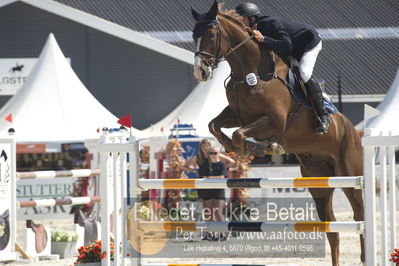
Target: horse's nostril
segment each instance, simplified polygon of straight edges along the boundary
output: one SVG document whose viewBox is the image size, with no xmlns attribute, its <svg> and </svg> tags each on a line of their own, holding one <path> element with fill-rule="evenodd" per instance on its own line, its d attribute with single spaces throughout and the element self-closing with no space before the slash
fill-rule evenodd
<svg viewBox="0 0 399 266">
<path fill-rule="evenodd" d="M 206 76 L 206 71 L 203 69 L 201 69 L 202 76 L 204 79 L 207 75 Z"/>
</svg>

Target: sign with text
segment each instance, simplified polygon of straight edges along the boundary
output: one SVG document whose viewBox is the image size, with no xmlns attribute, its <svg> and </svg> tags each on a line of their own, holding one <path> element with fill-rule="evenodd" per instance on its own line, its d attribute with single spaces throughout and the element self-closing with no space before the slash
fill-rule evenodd
<svg viewBox="0 0 399 266">
<path fill-rule="evenodd" d="M 21 201 L 45 199 L 51 199 L 70 198 L 73 191 L 73 184 L 76 178 L 64 178 L 42 179 L 34 179 L 18 180 L 17 185 L 17 199 Z M 42 207 L 22 208 L 17 210 L 17 219 L 22 220 L 31 219 L 35 220 L 56 219 L 73 219 L 73 215 L 70 213 L 72 205 L 65 205 L 63 206 Z"/>
<path fill-rule="evenodd" d="M 18 144 L 16 145 L 17 153 L 19 154 L 28 153 L 45 153 L 46 151 L 46 145 L 44 144 Z"/>
<path fill-rule="evenodd" d="M 37 58 L 0 58 L 0 96 L 11 95 L 15 95 L 18 91 L 24 84 L 27 80 L 33 68 L 37 61 Z M 69 63 L 70 63 L 70 58 L 66 58 Z"/>
<path fill-rule="evenodd" d="M 26 81 L 37 60 L 36 58 L 9 58 L 7 59 L 0 59 L 0 95 L 15 95 L 16 93 L 22 86 Z"/>
<path fill-rule="evenodd" d="M 155 208 L 151 205 L 132 199 L 133 205 L 123 207 L 129 209 L 126 222 L 127 227 L 126 231 L 130 245 L 130 253 L 132 257 L 151 258 L 224 258 L 283 258 L 321 258 L 325 256 L 325 232 L 330 230 L 324 223 L 320 223 L 316 209 L 316 205 L 311 198 L 252 198 L 245 201 L 230 202 L 223 206 L 205 206 L 200 202 L 191 202 L 184 206 L 179 204 L 177 208 L 160 204 Z M 214 223 L 215 214 L 220 217 L 222 222 Z M 155 202 L 166 202 L 163 198 Z"/>
</svg>

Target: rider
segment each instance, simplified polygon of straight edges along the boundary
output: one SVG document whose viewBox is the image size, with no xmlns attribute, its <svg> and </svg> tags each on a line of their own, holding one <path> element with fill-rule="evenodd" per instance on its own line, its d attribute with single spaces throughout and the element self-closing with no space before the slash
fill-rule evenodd
<svg viewBox="0 0 399 266">
<path fill-rule="evenodd" d="M 326 134 L 329 124 L 329 118 L 324 108 L 322 91 L 318 83 L 312 76 L 313 69 L 319 52 L 322 48 L 322 44 L 321 37 L 313 26 L 279 17 L 267 16 L 262 16 L 258 7 L 252 3 L 247 2 L 240 4 L 235 8 L 236 12 L 244 18 L 244 24 L 248 27 L 257 29 L 253 31 L 255 39 L 265 48 L 272 50 L 285 57 L 292 56 L 299 62 L 299 69 L 300 75 L 305 85 L 306 91 L 313 104 L 315 110 L 320 119 L 317 119 L 317 125 L 314 131 L 319 134 Z"/>
</svg>

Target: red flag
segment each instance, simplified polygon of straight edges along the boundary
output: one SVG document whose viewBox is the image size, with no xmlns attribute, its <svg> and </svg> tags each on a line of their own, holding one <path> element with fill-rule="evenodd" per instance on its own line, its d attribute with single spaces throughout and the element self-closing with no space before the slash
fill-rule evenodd
<svg viewBox="0 0 399 266">
<path fill-rule="evenodd" d="M 180 124 L 180 119 L 177 119 L 177 124 Z"/>
<path fill-rule="evenodd" d="M 164 131 L 164 129 L 163 125 L 160 129 L 160 130 L 163 134 Z"/>
<path fill-rule="evenodd" d="M 11 124 L 12 122 L 12 114 L 11 113 L 4 119 L 10 122 Z"/>
<path fill-rule="evenodd" d="M 95 131 L 98 133 L 100 133 L 100 128 L 99 128 Z"/>
<path fill-rule="evenodd" d="M 126 127 L 130 128 L 132 126 L 131 119 L 131 114 L 128 114 L 118 120 L 117 123 L 118 123 Z"/>
</svg>

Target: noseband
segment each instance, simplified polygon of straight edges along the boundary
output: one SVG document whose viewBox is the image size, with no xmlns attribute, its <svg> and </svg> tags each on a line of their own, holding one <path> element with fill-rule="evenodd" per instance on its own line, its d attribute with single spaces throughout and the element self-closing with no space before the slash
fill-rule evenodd
<svg viewBox="0 0 399 266">
<path fill-rule="evenodd" d="M 214 20 L 205 20 L 197 21 L 196 24 L 200 24 L 207 23 L 210 25 L 215 25 L 217 28 L 217 36 L 216 45 L 214 50 L 214 54 L 212 54 L 208 52 L 203 51 L 199 51 L 195 52 L 195 56 L 199 56 L 205 63 L 205 64 L 213 69 L 217 68 L 218 64 L 223 61 L 232 53 L 234 53 L 238 59 L 240 61 L 238 56 L 235 54 L 235 50 L 237 49 L 249 40 L 253 38 L 253 35 L 247 38 L 234 47 L 232 48 L 230 44 L 230 41 L 228 35 L 223 29 L 220 24 L 218 20 Z M 229 51 L 223 56 L 219 58 L 220 49 L 221 45 L 221 38 L 222 34 L 227 43 L 228 43 Z M 212 58 L 213 60 L 214 61 L 210 62 L 204 58 L 204 56 Z M 224 35 L 222 33 L 223 31 Z"/>
</svg>

